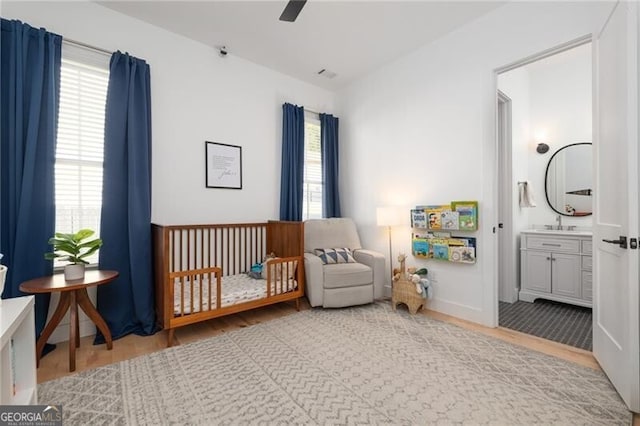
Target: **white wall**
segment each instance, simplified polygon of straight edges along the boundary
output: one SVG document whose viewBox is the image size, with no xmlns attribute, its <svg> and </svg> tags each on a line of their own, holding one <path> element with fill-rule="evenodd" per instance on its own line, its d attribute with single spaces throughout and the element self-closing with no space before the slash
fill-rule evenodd
<svg viewBox="0 0 640 426">
<path fill-rule="evenodd" d="M 320 112 L 334 112 L 335 94 L 236 57 L 232 53 L 221 59 L 214 49 L 90 2 L 4 2 L 2 9 L 2 17 L 9 19 L 19 19 L 33 26 L 41 26 L 64 37 L 111 51 L 120 50 L 146 60 L 151 68 L 152 130 L 152 222 L 167 224 L 250 222 L 278 218 L 279 212 L 282 113 L 281 106 L 284 102 L 295 103 Z M 243 190 L 205 189 L 205 140 L 242 146 L 243 166 Z M 51 341 L 68 340 L 68 326 L 63 324 L 54 334 Z M 83 335 L 92 332 L 90 321 L 85 321 L 81 326 Z"/>
<path fill-rule="evenodd" d="M 234 56 L 232 50 L 224 59 L 212 48 L 90 2 L 5 2 L 2 17 L 21 20 L 35 26 L 40 26 L 68 38 L 111 51 L 120 50 L 146 60 L 151 66 L 153 158 L 152 221 L 165 224 L 212 223 L 255 221 L 277 218 L 279 211 L 281 136 L 281 105 L 285 102 L 295 103 L 320 112 L 334 112 L 335 94 Z M 205 140 L 243 146 L 243 190 L 205 189 Z"/>
<path fill-rule="evenodd" d="M 386 253 L 387 247 L 384 229 L 375 226 L 375 210 L 377 206 L 445 203 L 454 199 L 477 199 L 480 203 L 480 230 L 474 234 L 478 239 L 478 264 L 463 265 L 411 259 L 408 263 L 429 267 L 434 279 L 434 299 L 428 303 L 433 309 L 489 325 L 496 325 L 496 243 L 492 229 L 496 224 L 496 148 L 495 127 L 496 81 L 494 70 L 528 56 L 596 31 L 605 20 L 613 5 L 605 3 L 528 3 L 514 2 L 506 5 L 452 33 L 372 73 L 340 92 L 343 214 L 356 218 L 364 245 Z M 394 240 L 395 253 L 400 250 L 410 252 L 409 230 L 394 233 L 402 239 Z"/>
</svg>

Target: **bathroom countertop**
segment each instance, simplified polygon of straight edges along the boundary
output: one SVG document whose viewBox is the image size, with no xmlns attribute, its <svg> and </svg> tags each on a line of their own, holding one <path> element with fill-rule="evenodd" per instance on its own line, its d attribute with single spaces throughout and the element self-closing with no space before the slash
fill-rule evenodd
<svg viewBox="0 0 640 426">
<path fill-rule="evenodd" d="M 532 234 L 543 234 L 547 235 L 568 236 L 592 236 L 592 231 L 583 229 L 569 230 L 565 230 L 535 229 L 529 229 L 521 231 L 521 233 Z"/>
</svg>

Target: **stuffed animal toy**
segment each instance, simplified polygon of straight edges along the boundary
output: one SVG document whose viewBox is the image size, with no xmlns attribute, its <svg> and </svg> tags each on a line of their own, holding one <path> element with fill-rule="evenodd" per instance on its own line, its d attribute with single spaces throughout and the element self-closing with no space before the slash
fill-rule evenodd
<svg viewBox="0 0 640 426">
<path fill-rule="evenodd" d="M 426 299 L 431 297 L 431 286 L 429 280 L 420 276 L 421 275 L 413 274 L 411 277 L 411 282 L 415 284 L 417 293 L 422 295 L 422 297 Z"/>
<path fill-rule="evenodd" d="M 422 287 L 420 275 L 413 274 L 410 276 L 412 284 L 415 284 L 416 288 L 416 292 L 419 294 L 423 293 L 422 292 L 423 287 Z"/>
</svg>

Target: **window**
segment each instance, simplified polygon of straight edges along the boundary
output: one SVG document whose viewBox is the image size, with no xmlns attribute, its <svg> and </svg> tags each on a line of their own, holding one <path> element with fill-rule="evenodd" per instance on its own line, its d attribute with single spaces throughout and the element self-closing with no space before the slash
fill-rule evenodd
<svg viewBox="0 0 640 426">
<path fill-rule="evenodd" d="M 303 195 L 303 220 L 321 218 L 323 213 L 322 209 L 323 189 L 324 184 L 322 176 L 320 122 L 317 116 L 313 117 L 310 113 L 305 112 L 305 133 L 304 137 L 305 141 L 304 158 Z"/>
<path fill-rule="evenodd" d="M 91 228 L 99 235 L 102 192 L 105 108 L 109 73 L 109 56 L 63 42 L 57 139 L 55 158 L 55 176 L 56 232 L 71 233 L 84 228 Z M 97 263 L 98 259 L 97 254 L 87 261 Z M 61 266 L 64 262 L 56 261 L 53 266 Z"/>
</svg>

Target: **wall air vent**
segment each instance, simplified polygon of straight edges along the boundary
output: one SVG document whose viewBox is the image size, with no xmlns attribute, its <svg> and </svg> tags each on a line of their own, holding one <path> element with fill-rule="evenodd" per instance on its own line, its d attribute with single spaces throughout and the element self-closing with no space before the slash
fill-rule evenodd
<svg viewBox="0 0 640 426">
<path fill-rule="evenodd" d="M 336 73 L 326 69 L 323 69 L 319 71 L 318 70 L 317 74 L 325 77 L 329 79 L 335 78 L 337 74 Z"/>
</svg>

